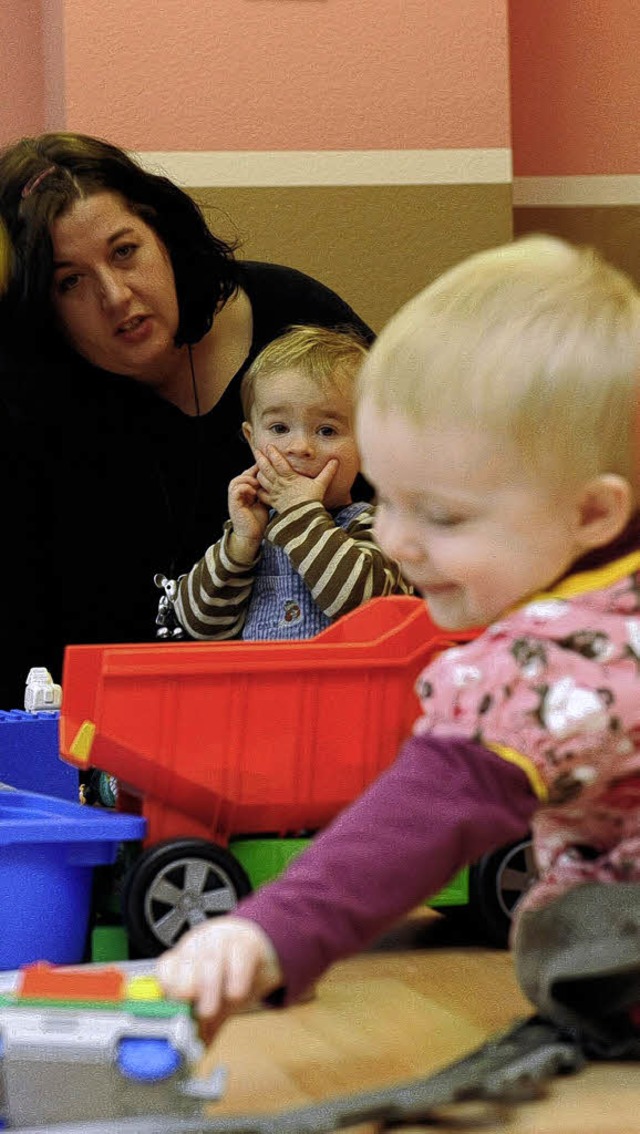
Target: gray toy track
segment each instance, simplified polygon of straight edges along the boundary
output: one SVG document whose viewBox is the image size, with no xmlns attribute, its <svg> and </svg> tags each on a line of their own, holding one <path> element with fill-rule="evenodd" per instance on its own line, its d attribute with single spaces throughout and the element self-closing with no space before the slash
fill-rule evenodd
<svg viewBox="0 0 640 1134">
<path fill-rule="evenodd" d="M 432 1076 L 387 1088 L 345 1096 L 306 1107 L 277 1113 L 215 1118 L 156 1116 L 118 1120 L 118 1134 L 326 1134 L 365 1122 L 376 1122 L 382 1132 L 410 1122 L 427 1122 L 431 1127 L 451 1122 L 451 1108 L 460 1103 L 484 1103 L 489 1107 L 498 1104 L 526 1102 L 543 1094 L 546 1082 L 557 1075 L 579 1071 L 588 1060 L 577 1037 L 535 1015 Z M 113 1122 L 102 1121 L 46 1126 L 47 1134 L 113 1134 Z M 22 1134 L 43 1134 L 45 1127 L 22 1129 Z"/>
</svg>

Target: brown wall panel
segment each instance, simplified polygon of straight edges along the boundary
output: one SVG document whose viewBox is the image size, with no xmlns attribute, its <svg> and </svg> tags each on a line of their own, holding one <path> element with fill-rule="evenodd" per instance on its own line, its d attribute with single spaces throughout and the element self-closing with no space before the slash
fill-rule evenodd
<svg viewBox="0 0 640 1134">
<path fill-rule="evenodd" d="M 240 240 L 239 257 L 284 263 L 313 275 L 342 295 L 373 328 L 379 331 L 389 317 L 409 298 L 447 268 L 473 252 L 511 239 L 511 190 L 510 185 L 472 184 L 464 185 L 250 188 L 211 188 L 190 190 L 204 209 L 212 230 L 223 237 Z"/>
<path fill-rule="evenodd" d="M 611 262 L 626 271 L 640 284 L 640 206 L 591 206 L 587 207 L 519 207 L 514 210 L 514 232 L 517 236 L 535 232 L 546 232 L 563 238 L 577 244 L 586 244 L 594 246 Z"/>
</svg>

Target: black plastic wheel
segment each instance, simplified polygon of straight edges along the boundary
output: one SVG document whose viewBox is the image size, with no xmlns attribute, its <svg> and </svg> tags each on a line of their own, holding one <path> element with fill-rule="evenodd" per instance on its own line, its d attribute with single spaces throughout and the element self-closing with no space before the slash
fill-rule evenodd
<svg viewBox="0 0 640 1134">
<path fill-rule="evenodd" d="M 125 880 L 122 897 L 123 918 L 131 941 L 141 956 L 155 956 L 174 945 L 182 934 L 191 927 L 232 910 L 240 898 L 251 892 L 252 887 L 246 872 L 229 851 L 205 839 L 185 839 L 161 841 L 143 852 L 131 868 Z"/>
<path fill-rule="evenodd" d="M 507 947 L 513 914 L 519 902 L 536 879 L 536 871 L 531 837 L 527 837 L 484 856 L 470 868 L 470 897 L 469 913 L 491 943 L 500 947 Z"/>
</svg>

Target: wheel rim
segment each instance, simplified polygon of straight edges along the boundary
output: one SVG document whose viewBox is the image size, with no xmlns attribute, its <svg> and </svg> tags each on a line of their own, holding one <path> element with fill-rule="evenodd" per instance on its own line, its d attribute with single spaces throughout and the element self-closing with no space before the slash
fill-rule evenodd
<svg viewBox="0 0 640 1134">
<path fill-rule="evenodd" d="M 496 894 L 498 905 L 505 916 L 510 919 L 520 901 L 536 879 L 536 871 L 532 843 L 528 841 L 513 847 L 505 856 L 496 874 Z"/>
<path fill-rule="evenodd" d="M 158 871 L 145 896 L 144 907 L 146 923 L 157 939 L 166 947 L 171 947 L 184 930 L 199 924 L 212 917 L 229 912 L 237 903 L 237 892 L 230 877 L 220 866 L 206 860 L 192 857 L 183 857 L 172 862 Z"/>
</svg>

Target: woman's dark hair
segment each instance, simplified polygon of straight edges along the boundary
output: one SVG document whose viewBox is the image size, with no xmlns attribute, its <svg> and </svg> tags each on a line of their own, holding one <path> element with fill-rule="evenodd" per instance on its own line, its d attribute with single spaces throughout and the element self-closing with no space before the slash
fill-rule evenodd
<svg viewBox="0 0 640 1134">
<path fill-rule="evenodd" d="M 212 235 L 203 215 L 191 197 L 165 177 L 147 172 L 118 147 L 89 136 L 66 133 L 50 133 L 18 141 L 0 153 L 0 218 L 4 220 L 12 245 L 13 265 L 8 291 L 3 305 L 14 328 L 23 326 L 31 336 L 58 338 L 51 298 L 53 271 L 53 252 L 50 234 L 52 223 L 83 197 L 107 191 L 121 195 L 130 209 L 153 229 L 166 248 L 173 266 L 179 310 L 179 322 L 175 345 L 198 342 L 210 328 L 216 308 L 233 294 L 237 286 L 233 247 Z"/>
</svg>

